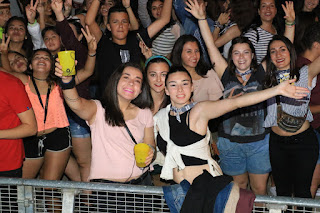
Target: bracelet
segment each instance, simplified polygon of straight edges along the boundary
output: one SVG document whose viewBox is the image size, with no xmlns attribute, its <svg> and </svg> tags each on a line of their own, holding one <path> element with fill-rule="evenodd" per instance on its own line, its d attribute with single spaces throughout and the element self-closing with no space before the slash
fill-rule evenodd
<svg viewBox="0 0 320 213">
<path fill-rule="evenodd" d="M 295 21 L 291 22 L 287 21 L 285 21 L 285 25 L 290 26 L 291 26 L 295 25 Z"/>
<path fill-rule="evenodd" d="M 155 148 L 149 144 L 147 144 L 152 150 L 154 154 L 155 152 Z"/>
<path fill-rule="evenodd" d="M 92 54 L 89 54 L 88 52 L 88 56 L 91 57 L 95 57 L 96 55 L 96 53 Z"/>
<path fill-rule="evenodd" d="M 77 98 L 70 98 L 66 96 L 63 97 L 68 101 L 73 102 L 79 101 L 78 100 L 80 99 L 79 95 Z"/>
<path fill-rule="evenodd" d="M 66 83 L 63 82 L 61 78 L 60 82 L 60 86 L 62 90 L 64 90 L 73 89 L 75 86 L 76 85 L 75 80 L 75 76 L 73 76 L 70 82 Z"/>
<path fill-rule="evenodd" d="M 214 26 L 220 28 L 218 29 L 223 29 L 224 26 L 219 23 L 221 22 L 217 21 L 216 21 Z"/>
<path fill-rule="evenodd" d="M 204 18 L 202 19 L 198 19 L 198 21 L 205 20 L 208 18 Z"/>
<path fill-rule="evenodd" d="M 124 8 L 127 9 L 131 7 L 132 6 L 129 6 L 127 7 Z"/>
<path fill-rule="evenodd" d="M 35 22 L 31 24 L 29 21 L 28 24 L 30 26 L 34 26 L 37 22 L 36 18 L 35 21 Z"/>
</svg>

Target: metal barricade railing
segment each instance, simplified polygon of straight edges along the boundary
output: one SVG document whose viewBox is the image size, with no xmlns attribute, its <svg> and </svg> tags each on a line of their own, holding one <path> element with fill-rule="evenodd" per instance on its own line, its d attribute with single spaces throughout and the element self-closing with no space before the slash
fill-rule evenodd
<svg viewBox="0 0 320 213">
<path fill-rule="evenodd" d="M 116 184 L 106 184 L 63 181 L 28 180 L 24 179 L 4 178 L 0 178 L 0 204 L 1 212 L 33 213 L 34 212 L 55 212 L 70 213 L 77 212 L 81 213 L 102 212 L 137 212 L 141 213 L 154 212 L 170 212 L 168 207 L 165 202 L 162 189 L 161 187 L 139 186 Z M 283 197 L 257 196 L 255 203 L 253 213 L 261 212 L 278 213 L 288 210 L 292 212 L 316 212 L 320 213 L 320 200 Z"/>
</svg>

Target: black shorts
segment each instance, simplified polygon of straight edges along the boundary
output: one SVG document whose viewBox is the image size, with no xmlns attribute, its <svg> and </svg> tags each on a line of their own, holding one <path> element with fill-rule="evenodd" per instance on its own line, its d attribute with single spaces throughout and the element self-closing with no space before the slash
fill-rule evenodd
<svg viewBox="0 0 320 213">
<path fill-rule="evenodd" d="M 52 132 L 43 136 L 37 137 L 39 136 L 34 136 L 28 137 L 23 140 L 25 150 L 25 154 L 26 158 L 43 158 L 46 151 L 58 152 L 63 151 L 72 146 L 71 141 L 71 134 L 68 126 L 63 128 L 59 128 Z"/>
</svg>

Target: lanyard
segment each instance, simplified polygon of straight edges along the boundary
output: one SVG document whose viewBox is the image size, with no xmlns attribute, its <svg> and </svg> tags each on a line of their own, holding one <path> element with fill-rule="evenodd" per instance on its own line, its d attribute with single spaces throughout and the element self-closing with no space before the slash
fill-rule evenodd
<svg viewBox="0 0 320 213">
<path fill-rule="evenodd" d="M 32 81 L 34 85 L 34 87 L 38 96 L 40 103 L 45 112 L 44 117 L 44 124 L 45 124 L 47 116 L 48 108 L 49 97 L 51 89 L 51 85 L 48 86 L 48 89 L 47 94 L 45 107 L 44 107 L 41 97 L 40 93 L 38 89 L 37 84 L 36 84 L 34 79 L 32 75 Z"/>
</svg>

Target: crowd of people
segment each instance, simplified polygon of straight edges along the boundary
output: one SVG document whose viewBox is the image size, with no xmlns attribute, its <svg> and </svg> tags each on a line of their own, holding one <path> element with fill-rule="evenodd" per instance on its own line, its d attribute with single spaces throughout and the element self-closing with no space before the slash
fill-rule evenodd
<svg viewBox="0 0 320 213">
<path fill-rule="evenodd" d="M 212 176 L 229 175 L 243 189 L 250 188 L 256 195 L 267 195 L 267 183 L 269 179 L 276 195 L 314 198 L 320 182 L 320 159 L 319 153 L 320 131 L 320 56 L 319 0 L 288 1 L 272 0 L 85 0 L 82 4 L 71 0 L 44 0 L 14 1 L 0 0 L 0 50 L 1 56 L 0 83 L 0 176 L 32 179 L 59 180 L 65 175 L 72 181 L 153 185 L 180 183 L 186 179 L 190 184 L 206 169 Z M 74 49 L 76 58 L 76 76 L 63 76 L 57 52 Z M 145 143 L 150 147 L 145 168 L 138 167 L 135 162 L 134 147 L 136 143 Z M 214 155 L 220 156 L 218 162 L 213 159 Z"/>
</svg>

